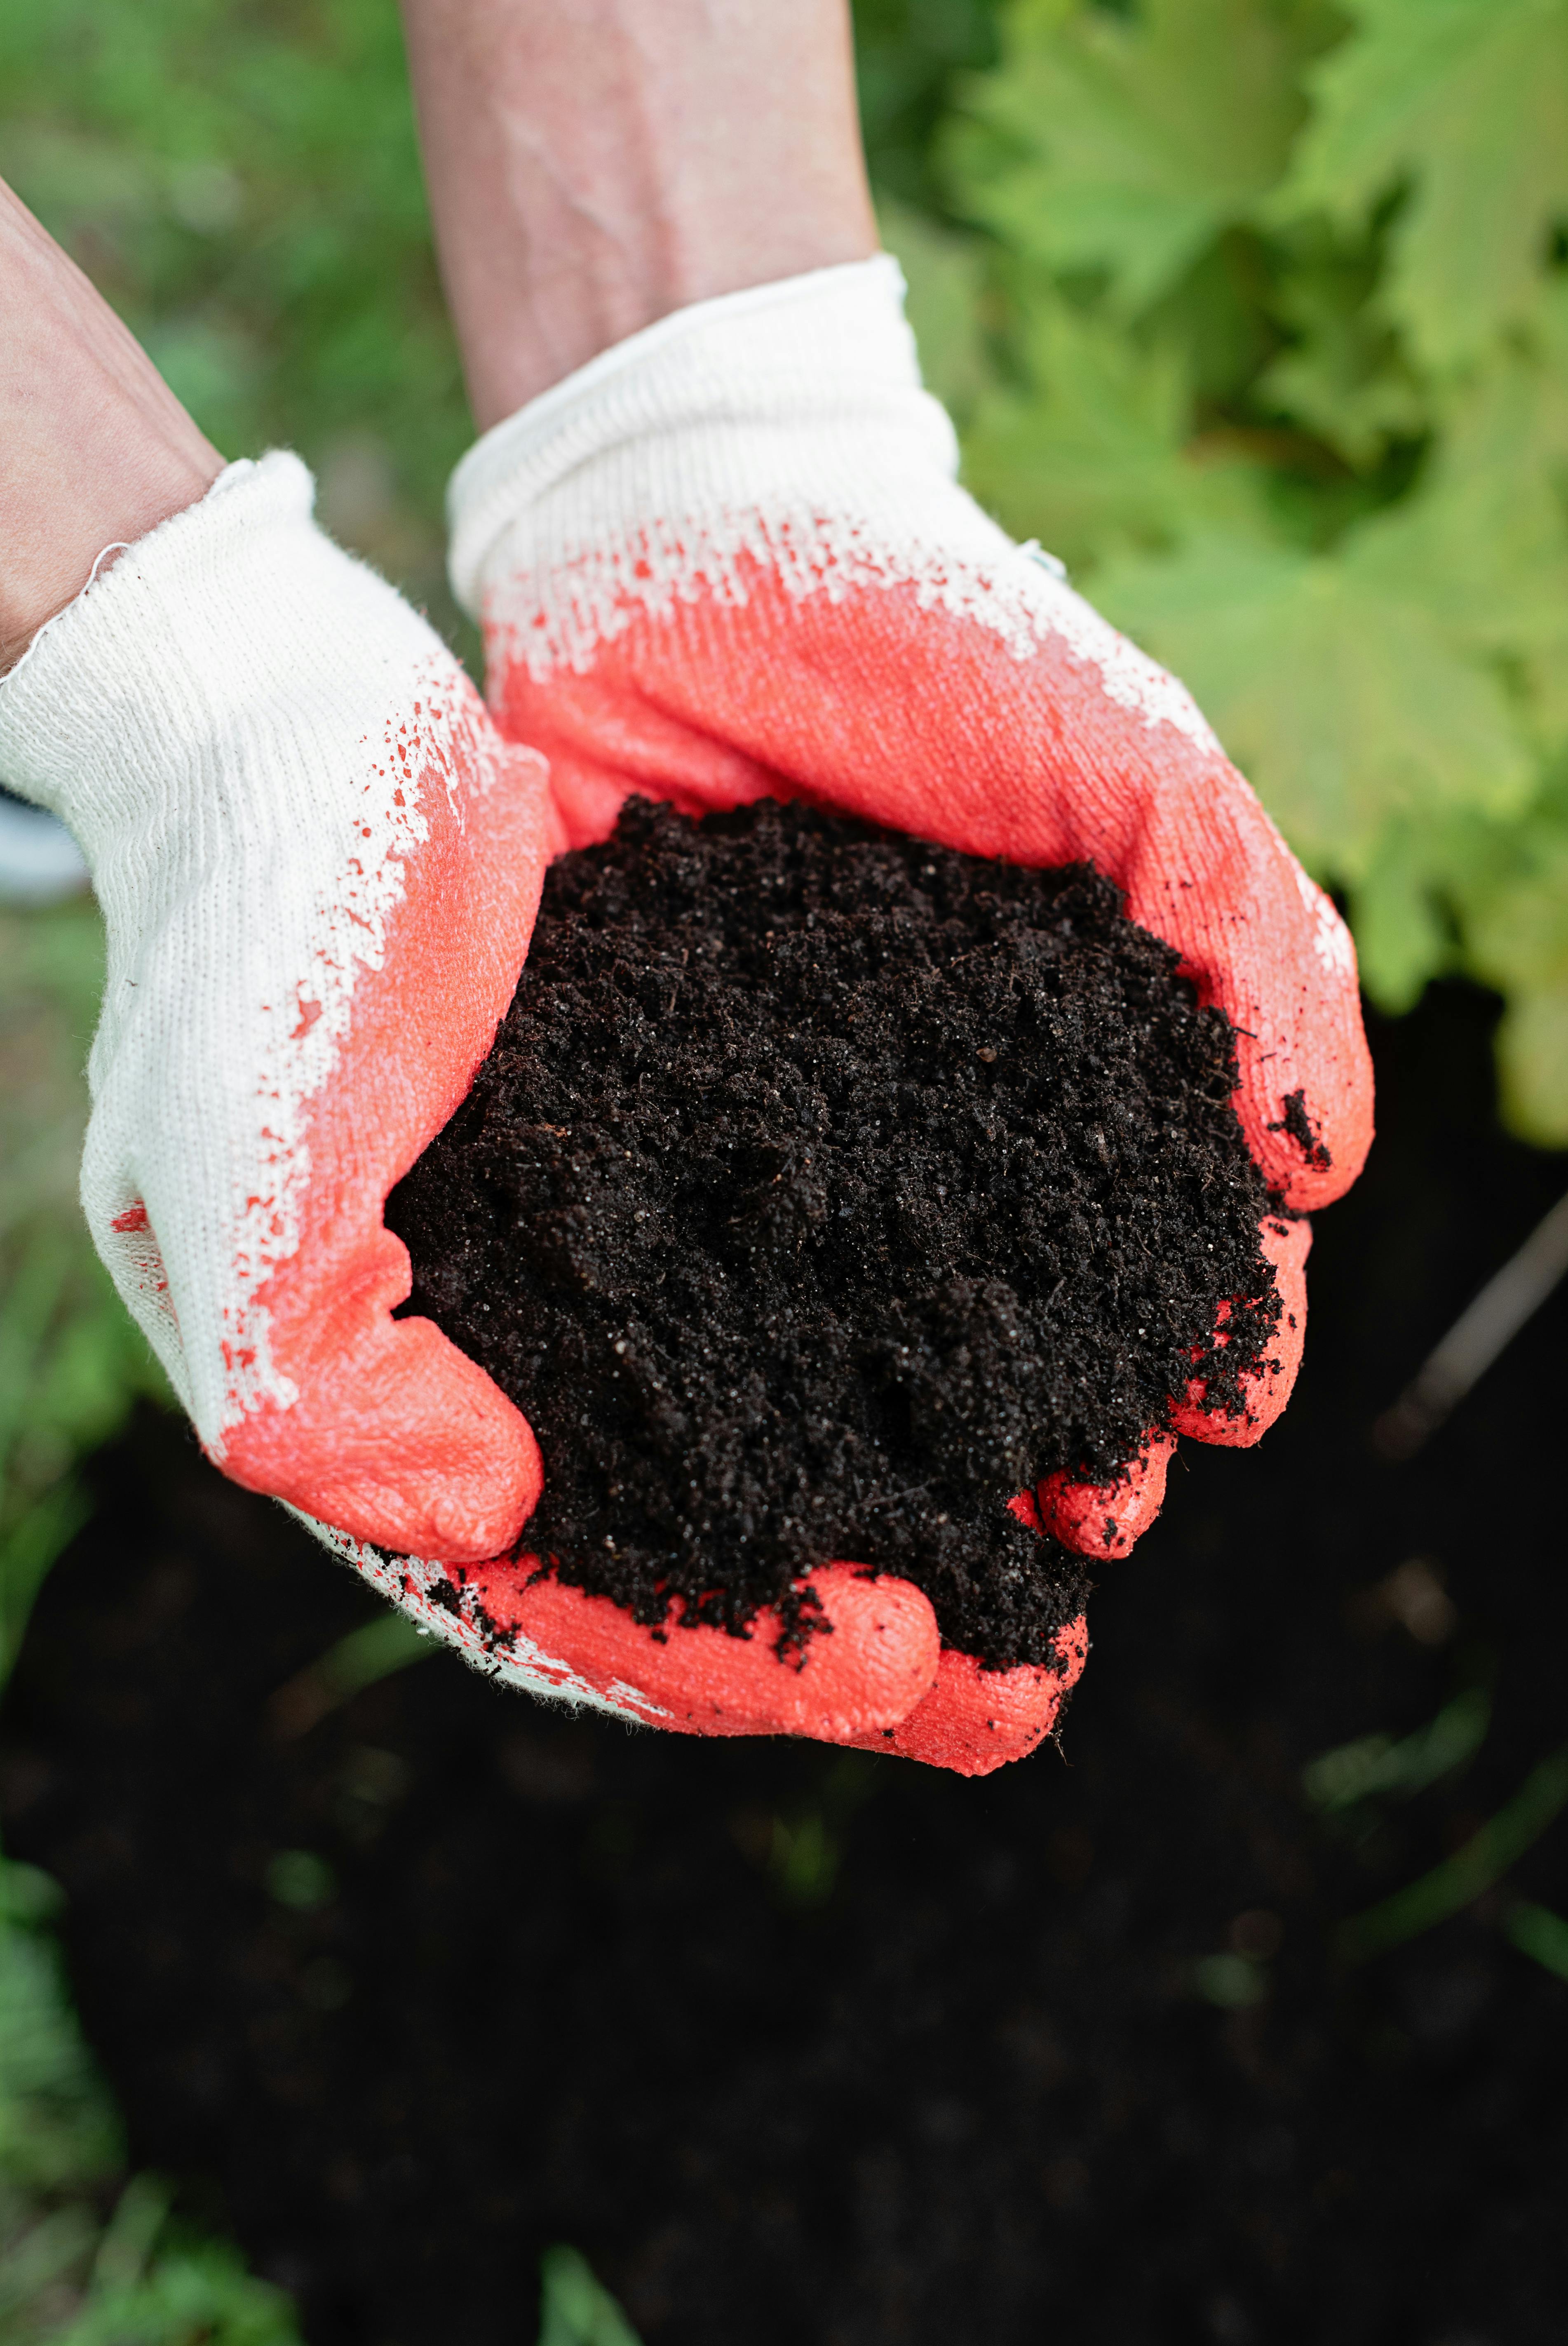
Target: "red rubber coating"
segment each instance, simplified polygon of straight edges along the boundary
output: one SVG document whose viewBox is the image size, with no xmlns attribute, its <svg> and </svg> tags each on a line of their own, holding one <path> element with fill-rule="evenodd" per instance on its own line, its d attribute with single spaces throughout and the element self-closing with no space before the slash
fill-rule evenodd
<svg viewBox="0 0 1568 2346">
<path fill-rule="evenodd" d="M 899 1725 L 881 1733 L 841 1739 L 864 1749 L 891 1752 L 970 1777 L 983 1776 L 1031 1752 L 1054 1729 L 1066 1696 L 1081 1676 L 1090 1650 L 1086 1621 L 1081 1617 L 1057 1636 L 1055 1668 L 1024 1665 L 1007 1671 L 988 1671 L 973 1658 L 950 1648 L 942 1652 L 934 1687 Z"/>
<path fill-rule="evenodd" d="M 921 1700 L 936 1680 L 941 1643 L 934 1615 L 924 1594 L 901 1578 L 867 1576 L 847 1563 L 830 1563 L 807 1576 L 831 1628 L 808 1637 L 801 1655 L 775 1653 L 780 1624 L 770 1609 L 759 1613 L 744 1640 L 711 1626 L 670 1627 L 662 1634 L 641 1625 L 608 1598 L 585 1593 L 551 1576 L 531 1582 L 538 1559 L 495 1562 L 463 1576 L 495 1628 L 527 1640 L 548 1658 L 537 1672 L 567 1688 L 574 1680 L 667 1730 L 703 1735 L 785 1734 L 842 1743 L 896 1726 Z"/>
<path fill-rule="evenodd" d="M 1299 1370 L 1304 1342 L 1307 1310 L 1305 1263 L 1313 1240 L 1309 1221 L 1268 1218 L 1261 1226 L 1261 1249 L 1272 1266 L 1282 1310 L 1274 1344 L 1264 1368 L 1242 1381 L 1247 1403 L 1240 1415 L 1205 1408 L 1206 1387 L 1201 1380 L 1191 1381 L 1185 1398 L 1173 1406 L 1172 1422 L 1176 1433 L 1223 1446 L 1250 1446 L 1261 1439 L 1287 1405 Z"/>
</svg>

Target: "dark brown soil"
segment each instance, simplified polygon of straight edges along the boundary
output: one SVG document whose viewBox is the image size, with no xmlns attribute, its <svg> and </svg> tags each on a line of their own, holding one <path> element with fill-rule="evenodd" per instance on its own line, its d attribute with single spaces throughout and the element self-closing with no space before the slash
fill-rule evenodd
<svg viewBox="0 0 1568 2346">
<path fill-rule="evenodd" d="M 770 801 L 702 822 L 633 800 L 612 840 L 555 866 L 518 994 L 467 1102 L 388 1203 L 415 1266 L 410 1310 L 428 1314 L 521 1405 L 540 1435 L 547 1484 L 527 1537 L 570 1581 L 620 1599 L 646 1622 L 710 1620 L 738 1633 L 766 1602 L 799 1637 L 812 1622 L 791 1585 L 811 1565 L 840 1556 L 908 1576 L 931 1595 L 945 1638 L 996 1666 L 1050 1658 L 1055 1631 L 1082 1610 L 1088 1581 L 1079 1559 L 1016 1522 L 1006 1502 L 1059 1468 L 1110 1480 L 1200 1367 L 1217 1402 L 1240 1407 L 1237 1378 L 1268 1354 L 1279 1308 L 1257 1232 L 1269 1200 L 1234 1114 L 1235 1033 L 1221 1011 L 1200 1008 L 1172 949 L 1124 917 L 1119 892 L 1089 867 L 1027 872 Z M 1223 1350 L 1212 1341 L 1220 1304 L 1232 1305 Z"/>
<path fill-rule="evenodd" d="M 1568 1813 L 1481 1903 L 1371 1964 L 1344 1971 L 1331 1952 L 1336 1923 L 1440 1862 L 1563 1741 L 1568 1627 L 1558 1472 L 1568 1288 L 1560 1290 L 1431 1445 L 1408 1465 L 1379 1464 L 1367 1432 L 1453 1317 L 1568 1184 L 1568 1163 L 1502 1141 L 1491 1121 L 1486 1005 L 1449 991 L 1402 1028 L 1374 1030 L 1381 1127 L 1368 1175 L 1318 1229 L 1313 1340 L 1292 1410 L 1257 1452 L 1185 1450 L 1166 1516 L 1097 1596 L 1095 1652 L 1062 1744 L 983 1781 L 789 1742 L 700 1743 L 564 1718 L 433 1658 L 285 1742 L 268 1725 L 273 1692 L 376 1606 L 275 1509 L 219 1480 L 177 1427 L 142 1428 L 102 1463 L 102 1510 L 48 1581 L 0 1726 L 5 1846 L 66 1883 L 67 1952 L 87 2026 L 127 2113 L 133 2155 L 229 2222 L 258 2267 L 299 2291 L 310 2346 L 529 2346 L 540 2248 L 573 2241 L 621 2298 L 648 2346 L 1560 2346 L 1568 2287 L 1568 1988 L 1510 1946 L 1501 1924 L 1515 1896 L 1568 1910 Z M 1492 1731 L 1469 1769 L 1329 1826 L 1303 1797 L 1300 1770 L 1318 1752 L 1376 1732 L 1406 1736 L 1476 1682 L 1492 1685 Z M 1240 1950 L 1257 1970 L 1251 2005 L 1212 2003 L 1200 1965 Z M 1452 1608 L 1400 1609 L 1398 1570 L 1419 1556 Z M 322 1862 L 319 1906 L 284 1902 L 287 1851 Z"/>
</svg>

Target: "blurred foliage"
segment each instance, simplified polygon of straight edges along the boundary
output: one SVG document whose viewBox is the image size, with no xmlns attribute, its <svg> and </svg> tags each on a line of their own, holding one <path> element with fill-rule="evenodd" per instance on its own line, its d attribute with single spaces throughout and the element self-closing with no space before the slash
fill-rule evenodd
<svg viewBox="0 0 1568 2346">
<path fill-rule="evenodd" d="M 91 1249 L 76 1205 L 76 1169 L 87 1107 L 83 1070 L 102 981 L 102 935 L 95 908 L 80 901 L 43 912 L 0 912 L 0 1686 L 9 1672 L 43 1574 L 89 1510 L 78 1463 L 123 1421 L 137 1393 L 160 1392 L 161 1375 Z M 50 2340 L 57 2346 L 300 2346 L 288 2300 L 249 2276 L 230 2247 L 189 2236 L 169 2221 L 169 2194 L 151 2178 L 126 2178 L 117 2122 L 79 2035 L 48 1924 L 60 1901 L 46 1877 L 0 1858 L 0 2346 Z"/>
<path fill-rule="evenodd" d="M 1517 1129 L 1545 1143 L 1568 1135 L 1568 0 L 1152 0 L 1114 7 L 1071 0 L 1012 0 L 1000 17 L 997 64 L 961 84 L 938 143 L 946 210 L 972 223 L 967 244 L 948 238 L 940 266 L 969 269 L 971 334 L 960 413 L 970 484 L 1012 529 L 1059 551 L 1095 601 L 1186 680 L 1306 862 L 1348 898 L 1369 991 L 1388 1010 L 1405 1009 L 1440 971 L 1469 971 L 1506 997 L 1500 1043 L 1504 1103 Z M 905 258 L 920 309 L 926 263 L 916 243 Z"/>
<path fill-rule="evenodd" d="M 541 2323 L 537 2346 L 638 2346 L 638 2341 L 616 2302 L 596 2280 L 585 2259 L 571 2246 L 560 2245 L 545 2251 L 541 2260 Z"/>
<path fill-rule="evenodd" d="M 1438 970 L 1466 967 L 1505 994 L 1502 1062 L 1514 1120 L 1542 1139 L 1568 1139 L 1568 0 L 860 0 L 856 26 L 868 150 L 932 381 L 961 419 L 971 484 L 1012 527 L 1060 551 L 1099 602 L 1186 677 L 1308 862 L 1349 894 L 1369 985 L 1386 1007 L 1407 1005 Z M 120 309 L 219 445 L 234 454 L 288 441 L 318 468 L 325 520 L 459 633 L 442 576 L 440 490 L 470 426 L 433 261 L 394 0 L 12 0 L 0 16 L 0 168 Z M 144 1372 L 87 1331 L 113 1321 L 57 1211 L 77 1101 L 48 1098 L 51 1019 L 79 1058 L 97 960 L 88 915 L 14 916 L 0 937 L 0 985 L 30 1002 L 4 1045 L 33 1068 L 8 1086 L 0 1239 L 19 1261 L 0 1339 L 8 1483 L 0 1540 L 57 1486 L 50 1464 L 112 1420 L 116 1395 Z M 44 1552 L 48 1517 L 21 1541 Z"/>
<path fill-rule="evenodd" d="M 1424 1727 L 1399 1740 L 1385 1732 L 1368 1735 L 1318 1756 L 1303 1771 L 1303 1788 L 1309 1802 L 1323 1814 L 1344 1814 L 1377 1800 L 1407 1799 L 1468 1765 L 1485 1739 L 1492 1711 L 1490 1689 L 1472 1686 L 1458 1694 Z"/>
<path fill-rule="evenodd" d="M 170 2192 L 153 2177 L 125 2178 L 118 2126 L 75 2020 L 49 1923 L 60 1902 L 56 1884 L 32 1868 L 0 1861 L 0 2346 L 300 2346 L 291 2310 L 282 2293 L 250 2277 L 230 2246 L 188 2235 L 170 2215 Z"/>
<path fill-rule="evenodd" d="M 853 17 L 862 134 L 876 189 L 887 200 L 941 219 L 950 216 L 945 184 L 936 151 L 939 133 L 951 110 L 957 78 L 963 71 L 995 66 L 1000 54 L 997 26 L 1000 0 L 853 0 Z"/>
<path fill-rule="evenodd" d="M 76 2024 L 52 1925 L 63 1902 L 57 1885 L 34 1868 L 0 1859 L 0 2346 L 301 2346 L 292 2306 L 284 2293 L 250 2275 L 233 2247 L 192 2230 L 172 2209 L 173 2193 L 158 2178 L 127 2175 L 119 2123 Z M 540 2346 L 638 2346 L 624 2316 L 576 2249 L 561 2245 L 543 2257 Z"/>
<path fill-rule="evenodd" d="M 124 315 L 219 449 L 237 457 L 279 443 L 297 447 L 317 471 L 327 524 L 394 577 L 450 635 L 461 625 L 445 586 L 440 515 L 444 479 L 472 434 L 458 362 L 435 275 L 395 0 L 8 0 L 0 13 L 0 171 Z"/>
<path fill-rule="evenodd" d="M 1184 676 L 1309 865 L 1347 896 L 1370 992 L 1385 1008 L 1407 1007 L 1437 972 L 1465 969 L 1502 991 L 1504 1097 L 1517 1128 L 1547 1142 L 1568 1137 L 1568 0 L 860 0 L 855 12 L 862 113 L 886 238 L 904 262 L 929 375 L 961 421 L 971 485 L 1011 527 L 1059 551 L 1095 601 Z M 432 255 L 394 0 L 11 0 L 0 15 L 0 168 L 118 306 L 217 443 L 233 455 L 287 441 L 317 468 L 327 525 L 386 571 L 472 656 L 442 572 L 441 487 L 471 428 Z"/>
<path fill-rule="evenodd" d="M 0 912 L 0 1683 L 11 1665 L 42 1575 L 87 1511 L 77 1463 L 119 1425 L 137 1393 L 161 1393 L 162 1379 L 145 1340 L 126 1315 L 86 1236 L 76 1199 L 76 1171 L 87 1113 L 85 1064 L 102 983 L 102 933 L 94 907 L 82 901 L 42 912 Z"/>
<path fill-rule="evenodd" d="M 54 1881 L 32 1867 L 0 1859 L 0 2346 L 301 2346 L 288 2296 L 251 2275 L 232 2246 L 193 2230 L 172 2209 L 173 2193 L 156 2176 L 127 2174 L 119 2123 L 78 2027 L 52 1926 L 64 1901 Z M 541 2346 L 638 2346 L 626 2320 L 576 2249 L 560 2245 L 541 2259 Z"/>
</svg>

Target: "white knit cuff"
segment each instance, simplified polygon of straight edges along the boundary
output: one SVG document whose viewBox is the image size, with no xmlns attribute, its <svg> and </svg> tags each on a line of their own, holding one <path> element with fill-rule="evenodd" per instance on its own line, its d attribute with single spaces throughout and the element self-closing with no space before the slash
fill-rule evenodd
<svg viewBox="0 0 1568 2346">
<path fill-rule="evenodd" d="M 826 434 L 841 444 L 847 432 L 912 441 L 921 461 L 953 477 L 958 457 L 952 425 L 940 404 L 922 391 L 913 337 L 903 315 L 903 278 L 893 258 L 881 254 L 690 305 L 616 345 L 486 434 L 460 463 L 449 484 L 450 573 L 460 603 L 477 615 L 488 562 L 499 541 L 530 507 L 554 494 L 572 504 L 577 481 L 606 456 L 619 455 L 621 480 L 689 509 L 713 508 L 747 487 L 724 477 L 728 452 L 744 444 L 754 465 L 759 438 L 772 441 L 786 472 L 795 446 L 809 459 L 812 441 Z"/>
<path fill-rule="evenodd" d="M 229 465 L 204 496 L 130 546 L 42 630 L 0 688 L 0 780 L 15 792 L 61 815 L 87 848 L 138 814 L 138 781 L 148 815 L 178 808 L 179 782 L 260 723 L 277 731 L 307 674 L 334 660 L 322 624 L 342 607 L 345 578 L 360 600 L 395 606 L 394 591 L 333 546 L 313 525 L 314 482 L 297 455 L 279 452 Z M 219 818 L 221 797 L 205 810 L 209 822 Z M 399 613 L 423 637 L 428 633 L 412 613 Z"/>
</svg>

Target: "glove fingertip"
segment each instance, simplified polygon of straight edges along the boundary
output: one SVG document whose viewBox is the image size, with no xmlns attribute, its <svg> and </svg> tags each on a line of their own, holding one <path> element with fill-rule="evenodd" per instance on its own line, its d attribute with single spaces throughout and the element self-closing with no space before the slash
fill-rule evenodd
<svg viewBox="0 0 1568 2346">
<path fill-rule="evenodd" d="M 781 1647 L 781 1620 L 765 1607 L 741 1637 L 709 1625 L 647 1627 L 606 1596 L 591 1595 L 548 1572 L 536 1578 L 537 1557 L 502 1558 L 480 1576 L 486 1616 L 502 1633 L 527 1642 L 534 1669 L 543 1661 L 669 1731 L 721 1736 L 786 1734 L 840 1744 L 892 1725 L 916 1706 L 936 1678 L 941 1641 L 930 1601 L 910 1583 L 889 1576 L 873 1578 L 845 1564 L 829 1564 L 808 1576 L 826 1620 L 794 1652 Z"/>
<path fill-rule="evenodd" d="M 1165 1497 L 1166 1475 L 1176 1441 L 1169 1435 L 1151 1431 L 1138 1454 L 1112 1484 L 1097 1486 L 1059 1472 L 1041 1483 L 1036 1495 L 1041 1525 L 1072 1551 L 1091 1559 L 1124 1557 L 1159 1515 Z"/>
<path fill-rule="evenodd" d="M 887 1751 L 970 1778 L 984 1776 L 1032 1752 L 1054 1729 L 1065 1698 L 1081 1676 L 1090 1650 L 1086 1621 L 1081 1616 L 1057 1635 L 1055 1666 L 1023 1665 L 1009 1670 L 988 1671 L 975 1658 L 950 1647 L 942 1649 L 933 1687 L 901 1723 L 877 1736 L 853 1739 L 860 1748 Z"/>
<path fill-rule="evenodd" d="M 1291 1396 L 1302 1361 L 1307 1317 L 1306 1262 L 1312 1244 L 1311 1224 L 1307 1219 L 1268 1216 L 1260 1227 L 1260 1247 L 1271 1268 L 1281 1307 L 1268 1361 L 1258 1371 L 1240 1380 L 1246 1403 L 1240 1413 L 1207 1407 L 1204 1380 L 1191 1380 L 1183 1397 L 1173 1402 L 1170 1420 L 1173 1433 L 1217 1446 L 1249 1447 L 1257 1443 L 1282 1413 Z"/>
</svg>

